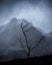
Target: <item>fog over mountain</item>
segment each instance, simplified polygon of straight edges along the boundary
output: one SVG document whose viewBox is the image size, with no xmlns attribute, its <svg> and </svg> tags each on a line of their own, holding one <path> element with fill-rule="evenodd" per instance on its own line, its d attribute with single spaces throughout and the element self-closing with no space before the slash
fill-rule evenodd
<svg viewBox="0 0 52 65">
<path fill-rule="evenodd" d="M 16 59 L 24 59 L 28 58 L 37 57 L 48 55 L 52 55 L 52 0 L 0 0 L 0 62 L 3 61 L 1 62 L 6 61 L 8 61 Z"/>
<path fill-rule="evenodd" d="M 16 17 L 18 19 L 25 19 L 32 23 L 35 27 L 40 28 L 47 33 L 50 33 L 48 32 L 52 31 L 52 0 L 0 0 L 0 26 L 8 23 L 12 18 Z"/>
<path fill-rule="evenodd" d="M 0 62 L 3 61 L 7 61 L 15 59 L 19 59 L 26 58 L 35 57 L 47 55 L 52 55 L 52 31 L 48 34 L 45 35 L 41 32 L 43 31 L 38 30 L 37 28 L 32 25 L 34 24 L 29 23 L 27 20 L 23 19 L 19 20 L 15 18 L 13 18 L 9 23 L 3 26 L 0 26 Z M 17 23 L 20 22 L 22 23 Z"/>
</svg>

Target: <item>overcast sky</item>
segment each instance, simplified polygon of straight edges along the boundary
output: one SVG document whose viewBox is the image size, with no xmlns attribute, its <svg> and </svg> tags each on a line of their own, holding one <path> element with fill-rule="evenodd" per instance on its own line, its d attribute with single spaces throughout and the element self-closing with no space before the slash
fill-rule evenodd
<svg viewBox="0 0 52 65">
<path fill-rule="evenodd" d="M 0 26 L 7 23 L 14 17 L 16 17 L 18 19 L 25 19 L 32 23 L 35 27 L 39 27 L 40 28 L 46 32 L 48 32 L 52 31 L 52 0 L 0 0 Z"/>
</svg>

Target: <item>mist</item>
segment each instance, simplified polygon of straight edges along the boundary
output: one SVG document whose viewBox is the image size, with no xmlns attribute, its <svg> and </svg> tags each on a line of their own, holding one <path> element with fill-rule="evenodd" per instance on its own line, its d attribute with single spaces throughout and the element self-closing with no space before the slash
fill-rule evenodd
<svg viewBox="0 0 52 65">
<path fill-rule="evenodd" d="M 0 5 L 0 26 L 1 26 L 8 23 L 12 18 L 16 17 L 18 19 L 25 19 L 30 22 L 36 27 L 41 29 L 47 33 L 51 31 L 52 31 L 52 4 L 51 6 L 52 3 L 49 2 L 49 0 L 34 0 L 36 1 L 30 0 L 25 0 L 27 1 L 23 0 L 14 0 L 16 1 L 12 0 L 14 1 L 10 0 L 8 1 L 6 0 L 5 1 L 5 2 L 2 1 Z"/>
</svg>

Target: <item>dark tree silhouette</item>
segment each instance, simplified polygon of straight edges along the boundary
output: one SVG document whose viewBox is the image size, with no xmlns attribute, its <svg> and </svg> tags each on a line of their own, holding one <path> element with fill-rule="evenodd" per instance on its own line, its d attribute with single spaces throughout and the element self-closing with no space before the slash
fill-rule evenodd
<svg viewBox="0 0 52 65">
<path fill-rule="evenodd" d="M 22 31 L 24 35 L 26 44 L 28 50 L 27 54 L 29 59 L 30 57 L 30 52 L 31 54 L 30 47 L 28 46 L 28 42 L 27 37 L 24 30 L 23 31 L 23 22 L 26 22 L 25 19 L 21 24 Z M 25 26 L 24 24 L 24 28 L 25 27 L 29 25 L 27 22 Z M 24 48 L 24 47 L 23 46 L 23 48 Z"/>
<path fill-rule="evenodd" d="M 24 20 L 21 24 L 21 28 L 24 35 L 26 44 L 28 51 L 29 52 L 26 51 L 21 40 L 21 37 L 19 41 L 20 42 L 22 47 L 26 52 L 28 56 L 29 59 L 30 57 L 31 51 L 33 51 L 33 49 L 39 46 L 41 41 L 45 38 L 44 37 L 43 35 L 37 43 L 39 44 L 37 44 L 33 47 L 32 48 L 28 46 L 28 42 L 26 34 L 23 28 L 29 25 L 29 23 L 25 23 L 27 24 L 23 26 L 23 22 L 27 22 L 25 21 Z M 29 30 L 28 28 L 27 31 Z M 30 24 L 31 24 L 31 23 L 30 22 Z"/>
</svg>

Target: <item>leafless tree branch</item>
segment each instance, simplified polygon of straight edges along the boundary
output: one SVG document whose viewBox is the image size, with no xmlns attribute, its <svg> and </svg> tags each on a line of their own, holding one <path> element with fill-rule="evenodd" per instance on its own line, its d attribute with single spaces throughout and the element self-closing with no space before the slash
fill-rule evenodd
<svg viewBox="0 0 52 65">
<path fill-rule="evenodd" d="M 28 45 L 28 41 L 25 33 L 22 26 L 23 25 L 23 21 L 21 24 L 22 31 L 24 35 L 27 47 L 28 51 L 27 55 L 28 53 L 28 57 L 30 57 L 30 47 Z"/>
<path fill-rule="evenodd" d="M 33 49 L 39 46 L 41 41 L 45 38 L 44 37 L 43 35 L 37 43 L 39 43 L 34 46 L 35 47 L 30 48 L 28 45 L 28 41 L 24 30 L 22 24 L 23 26 L 23 21 L 21 24 L 22 31 L 24 35 L 27 47 L 28 51 L 27 53 L 28 57 L 29 58 L 30 58 L 30 54 L 32 50 L 33 52 Z M 22 47 L 24 48 L 22 44 L 24 43 L 21 42 Z M 25 27 L 27 26 L 26 24 Z"/>
<path fill-rule="evenodd" d="M 41 41 L 45 38 L 44 37 L 43 35 L 37 43 L 39 44 L 36 44 L 32 49 L 31 47 L 31 51 L 35 48 L 39 46 Z"/>
</svg>

